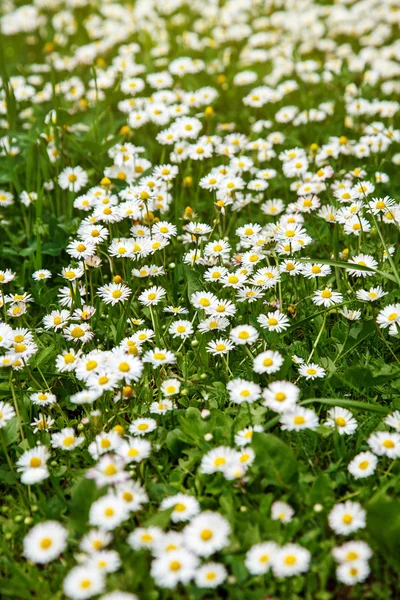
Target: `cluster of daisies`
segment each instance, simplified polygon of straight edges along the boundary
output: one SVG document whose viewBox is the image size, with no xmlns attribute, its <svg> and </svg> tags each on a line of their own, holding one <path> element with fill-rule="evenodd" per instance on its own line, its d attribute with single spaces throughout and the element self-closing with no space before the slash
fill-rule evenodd
<svg viewBox="0 0 400 600">
<path fill-rule="evenodd" d="M 400 202 L 395 198 L 395 172 L 400 164 L 399 96 L 400 48 L 396 34 L 400 20 L 397 0 L 342 0 L 326 5 L 313 0 L 255 3 L 239 0 L 201 2 L 197 0 L 138 0 L 134 3 L 74 0 L 34 0 L 25 6 L 7 2 L 0 9 L 0 29 L 8 65 L 0 81 L 0 225 L 4 230 L 4 259 L 0 273 L 0 434 L 7 487 L 4 504 L 24 497 L 29 510 L 21 536 L 18 521 L 4 525 L 6 540 L 15 539 L 12 550 L 36 576 L 35 565 L 72 600 L 137 600 L 145 586 L 129 585 L 129 565 L 143 558 L 146 591 L 162 588 L 163 599 L 191 593 L 230 597 L 232 585 L 265 591 L 265 595 L 302 593 L 321 561 L 328 565 L 325 594 L 375 578 L 373 560 L 385 564 L 368 523 L 368 502 L 383 472 L 389 494 L 393 467 L 400 456 L 400 412 L 386 371 L 383 375 L 389 391 L 367 401 L 342 375 L 353 360 L 371 365 L 379 351 L 395 379 L 400 328 L 399 255 Z M 299 489 L 263 478 L 261 440 L 268 430 L 301 467 Z M 81 502 L 86 521 L 79 533 L 64 513 L 58 518 L 43 499 L 74 496 L 76 482 L 92 492 Z M 332 478 L 333 501 L 323 497 L 309 507 L 308 493 L 321 472 Z M 256 523 L 242 527 L 247 512 Z"/>
</svg>

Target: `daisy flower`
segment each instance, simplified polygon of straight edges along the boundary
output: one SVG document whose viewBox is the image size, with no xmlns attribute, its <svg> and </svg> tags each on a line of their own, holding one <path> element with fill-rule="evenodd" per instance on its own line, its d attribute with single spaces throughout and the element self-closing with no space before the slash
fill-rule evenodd
<svg viewBox="0 0 400 600">
<path fill-rule="evenodd" d="M 302 275 L 308 279 L 312 279 L 318 277 L 325 277 L 331 273 L 331 268 L 329 265 L 319 264 L 304 264 L 301 271 Z"/>
<path fill-rule="evenodd" d="M 386 425 L 393 428 L 397 431 L 400 431 L 400 411 L 397 410 L 387 416 L 384 421 Z"/>
<path fill-rule="evenodd" d="M 37 271 L 36 271 L 32 274 L 32 278 L 36 281 L 40 281 L 50 279 L 52 276 L 52 272 L 46 269 L 42 269 Z"/>
<path fill-rule="evenodd" d="M 398 304 L 391 304 L 387 306 L 382 310 L 379 313 L 376 320 L 380 327 L 381 328 L 386 328 L 395 324 L 400 324 L 400 303 Z"/>
<path fill-rule="evenodd" d="M 225 568 L 222 564 L 213 562 L 209 562 L 204 564 L 196 569 L 195 578 L 195 583 L 197 587 L 202 588 L 207 588 L 214 589 L 223 583 L 226 579 L 228 574 Z"/>
<path fill-rule="evenodd" d="M 73 428 L 68 427 L 63 429 L 58 433 L 54 433 L 51 438 L 51 444 L 53 448 L 60 448 L 64 450 L 72 451 L 73 450 L 84 442 L 85 438 L 82 436 L 77 437 Z"/>
<path fill-rule="evenodd" d="M 47 462 L 50 457 L 50 453 L 46 447 L 41 445 L 36 446 L 36 447 L 24 452 L 17 462 L 16 465 L 18 472 L 22 473 L 21 477 L 21 481 L 23 484 L 30 485 L 41 482 L 49 476 L 49 472 L 47 468 Z"/>
<path fill-rule="evenodd" d="M 120 302 L 124 302 L 128 299 L 132 292 L 130 288 L 124 284 L 118 283 L 112 283 L 98 288 L 97 293 L 100 298 L 107 304 L 111 304 L 113 306 Z"/>
<path fill-rule="evenodd" d="M 240 404 L 244 402 L 253 403 L 261 397 L 261 390 L 260 386 L 252 382 L 241 379 L 235 379 L 230 381 L 227 385 L 227 389 L 229 393 L 230 401 L 235 403 Z"/>
<path fill-rule="evenodd" d="M 307 379 L 311 379 L 312 380 L 317 378 L 321 378 L 325 377 L 325 369 L 321 367 L 315 363 L 307 363 L 309 364 L 304 364 L 299 367 L 299 374 Z"/>
<path fill-rule="evenodd" d="M 113 494 L 109 494 L 94 501 L 91 505 L 89 513 L 89 523 L 102 529 L 108 531 L 113 530 L 129 517 L 129 511 L 124 501 Z"/>
<path fill-rule="evenodd" d="M 154 350 L 149 350 L 144 354 L 142 359 L 144 363 L 150 363 L 154 367 L 158 367 L 164 364 L 173 364 L 176 362 L 176 358 L 172 352 L 168 350 L 156 347 Z"/>
<path fill-rule="evenodd" d="M 295 513 L 293 509 L 290 505 L 285 502 L 280 501 L 272 502 L 271 509 L 271 520 L 278 520 L 285 524 L 291 521 Z"/>
<path fill-rule="evenodd" d="M 234 441 L 236 445 L 241 446 L 245 446 L 251 442 L 254 432 L 262 432 L 263 430 L 262 426 L 258 425 L 253 426 L 255 427 L 250 426 L 242 430 L 238 431 L 235 435 Z"/>
<path fill-rule="evenodd" d="M 78 192 L 87 184 L 88 180 L 88 175 L 81 167 L 77 166 L 78 167 L 67 167 L 59 174 L 58 181 L 59 185 L 62 189 L 67 190 L 73 192 Z"/>
<path fill-rule="evenodd" d="M 72 324 L 63 329 L 63 335 L 68 341 L 72 341 L 76 343 L 85 343 L 93 339 L 94 335 L 89 325 L 85 323 L 80 323 L 79 325 L 75 324 Z"/>
<path fill-rule="evenodd" d="M 0 402 L 0 429 L 4 428 L 10 420 L 16 416 L 16 414 L 14 408 L 9 404 L 5 402 L 1 401 Z"/>
<path fill-rule="evenodd" d="M 138 527 L 129 535 L 127 540 L 129 544 L 134 550 L 145 549 L 153 549 L 156 543 L 161 540 L 163 534 L 162 530 L 158 527 L 154 526 L 143 528 L 145 527 Z"/>
<path fill-rule="evenodd" d="M 379 431 L 372 434 L 368 439 L 368 444 L 370 448 L 373 453 L 379 456 L 386 456 L 392 459 L 398 458 L 400 455 L 400 433 L 393 433 L 385 431 Z"/>
<path fill-rule="evenodd" d="M 168 330 L 170 334 L 174 337 L 179 337 L 177 338 L 185 339 L 193 334 L 194 329 L 190 321 L 184 320 L 175 320 L 171 325 Z"/>
<path fill-rule="evenodd" d="M 66 529 L 56 521 L 45 521 L 34 526 L 24 538 L 23 543 L 25 557 L 30 561 L 35 563 L 44 564 L 56 559 L 65 549 L 67 545 L 67 538 L 68 534 Z"/>
<path fill-rule="evenodd" d="M 267 313 L 267 315 L 258 315 L 257 321 L 261 326 L 261 327 L 270 331 L 275 331 L 279 333 L 286 330 L 290 326 L 288 317 L 286 316 L 278 310 Z"/>
<path fill-rule="evenodd" d="M 226 354 L 234 348 L 234 345 L 231 341 L 221 338 L 215 341 L 212 341 L 207 344 L 206 351 L 214 355 L 222 355 Z"/>
<path fill-rule="evenodd" d="M 197 500 L 192 496 L 181 493 L 164 498 L 160 505 L 160 510 L 168 510 L 173 508 L 171 515 L 171 520 L 173 523 L 177 523 L 191 520 L 194 517 L 200 512 L 200 506 Z"/>
<path fill-rule="evenodd" d="M 180 583 L 187 584 L 195 576 L 199 562 L 198 558 L 193 554 L 185 549 L 179 550 L 167 553 L 156 558 L 151 565 L 151 575 L 154 579 L 157 585 L 163 588 L 172 588 L 176 586 Z"/>
<path fill-rule="evenodd" d="M 377 457 L 371 452 L 362 452 L 355 456 L 348 466 L 348 470 L 356 479 L 360 479 L 371 476 L 375 472 L 378 461 Z"/>
<path fill-rule="evenodd" d="M 257 329 L 250 325 L 239 325 L 231 330 L 230 335 L 230 339 L 235 345 L 239 345 L 252 344 L 256 341 L 258 337 L 258 333 Z"/>
<path fill-rule="evenodd" d="M 332 554 L 336 562 L 344 564 L 347 563 L 347 564 L 352 563 L 359 561 L 368 561 L 372 557 L 372 553 L 371 549 L 367 543 L 363 541 L 350 541 L 345 543 L 341 546 L 336 547 L 332 549 Z"/>
<path fill-rule="evenodd" d="M 336 504 L 329 514 L 328 517 L 328 521 L 331 528 L 336 534 L 347 535 L 365 527 L 366 525 L 366 512 L 359 503 L 350 501 L 349 500 L 343 503 Z"/>
<path fill-rule="evenodd" d="M 245 558 L 245 564 L 249 572 L 253 575 L 262 575 L 266 573 L 270 570 L 272 564 L 272 560 L 278 549 L 277 543 L 272 542 L 264 542 L 252 546 L 248 551 Z"/>
<path fill-rule="evenodd" d="M 183 529 L 184 540 L 185 544 L 189 550 L 198 556 L 207 557 L 224 548 L 228 543 L 231 530 L 229 522 L 217 512 L 206 511 L 195 516 L 187 526 Z"/>
<path fill-rule="evenodd" d="M 116 449 L 116 453 L 123 458 L 126 463 L 135 462 L 141 462 L 150 455 L 151 451 L 151 444 L 149 441 L 142 439 L 138 437 L 133 438 L 129 437 L 124 439 Z"/>
<path fill-rule="evenodd" d="M 144 306 L 148 306 L 157 305 L 160 301 L 166 294 L 165 288 L 154 286 L 142 292 L 143 293 L 139 295 L 138 299 Z"/>
<path fill-rule="evenodd" d="M 356 295 L 357 299 L 362 301 L 369 302 L 374 302 L 378 300 L 387 294 L 387 292 L 384 292 L 381 286 L 372 287 L 368 290 L 357 290 Z"/>
<path fill-rule="evenodd" d="M 89 565 L 77 566 L 71 569 L 65 578 L 63 584 L 63 589 L 66 596 L 75 600 L 85 600 L 103 592 L 105 587 L 104 573 L 98 569 L 94 569 L 92 565 L 88 564 Z"/>
<path fill-rule="evenodd" d="M 281 428 L 283 430 L 294 431 L 298 431 L 306 429 L 316 429 L 320 423 L 317 414 L 313 410 L 300 407 L 296 407 L 290 411 L 282 413 L 280 418 Z"/>
<path fill-rule="evenodd" d="M 355 561 L 349 564 L 345 563 L 339 565 L 336 570 L 336 576 L 339 582 L 349 586 L 353 586 L 358 583 L 361 583 L 366 580 L 370 573 L 370 569 L 368 563 L 365 561 Z"/>
<path fill-rule="evenodd" d="M 220 446 L 211 450 L 203 456 L 200 467 L 200 472 L 206 474 L 211 474 L 217 472 L 222 472 L 233 462 L 236 457 L 236 452 L 232 448 L 225 446 Z"/>
<path fill-rule="evenodd" d="M 284 413 L 293 410 L 299 397 L 300 389 L 293 383 L 286 381 L 276 381 L 271 383 L 263 392 L 264 402 L 264 406 L 265 406 L 278 413 Z"/>
<path fill-rule="evenodd" d="M 284 361 L 284 360 L 280 353 L 272 350 L 268 350 L 254 357 L 253 370 L 255 373 L 262 374 L 264 373 L 271 374 L 279 371 Z"/>
<path fill-rule="evenodd" d="M 133 435 L 137 436 L 141 436 L 150 433 L 155 430 L 157 426 L 157 422 L 153 419 L 149 418 L 140 418 L 133 421 L 130 426 L 129 430 Z"/>
<path fill-rule="evenodd" d="M 167 379 L 162 382 L 161 387 L 161 392 L 166 396 L 172 396 L 178 394 L 180 390 L 181 384 L 181 382 L 177 379 Z"/>
<path fill-rule="evenodd" d="M 356 430 L 358 426 L 357 422 L 350 411 L 346 409 L 339 407 L 335 407 L 328 410 L 327 415 L 328 417 L 325 423 L 325 425 L 332 428 L 337 430 L 340 435 L 344 434 L 349 435 L 353 434 Z"/>
<path fill-rule="evenodd" d="M 312 301 L 318 306 L 323 306 L 328 308 L 336 304 L 339 304 L 343 302 L 343 296 L 339 292 L 335 292 L 328 288 L 323 289 L 325 290 L 317 290 L 312 297 Z"/>
<path fill-rule="evenodd" d="M 272 556 L 272 568 L 273 572 L 276 577 L 291 577 L 308 571 L 311 559 L 310 552 L 304 548 L 296 544 L 288 544 L 284 546 L 276 549 Z"/>
<path fill-rule="evenodd" d="M 369 270 L 350 269 L 352 268 L 347 269 L 348 273 L 352 276 L 357 277 L 366 277 L 369 275 L 373 275 L 376 270 L 378 266 L 378 262 L 370 255 L 362 254 L 362 253 L 349 259 L 348 263 L 349 265 L 353 264 L 364 267 L 367 267 Z"/>
</svg>

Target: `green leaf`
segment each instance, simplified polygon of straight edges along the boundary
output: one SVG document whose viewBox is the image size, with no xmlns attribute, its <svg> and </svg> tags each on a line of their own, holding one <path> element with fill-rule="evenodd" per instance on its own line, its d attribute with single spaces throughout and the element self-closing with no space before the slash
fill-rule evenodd
<svg viewBox="0 0 400 600">
<path fill-rule="evenodd" d="M 14 418 L 10 420 L 4 428 L 4 436 L 5 442 L 7 446 L 14 443 L 18 438 L 18 421 L 17 417 L 14 417 Z"/>
<path fill-rule="evenodd" d="M 184 275 L 187 282 L 187 292 L 189 300 L 190 300 L 192 294 L 201 290 L 205 287 L 202 281 L 198 275 L 188 265 L 184 265 Z"/>
<path fill-rule="evenodd" d="M 70 519 L 78 530 L 82 530 L 86 526 L 88 519 L 90 507 L 96 496 L 96 486 L 94 481 L 84 478 L 78 481 L 73 487 L 71 491 L 71 500 L 69 504 L 69 509 Z"/>
<path fill-rule="evenodd" d="M 171 453 L 176 457 L 181 455 L 182 449 L 186 447 L 185 436 L 182 431 L 178 429 L 175 429 L 167 433 L 166 444 Z"/>
<path fill-rule="evenodd" d="M 371 536 L 384 555 L 386 560 L 400 566 L 400 502 L 385 500 L 380 500 L 370 504 L 367 508 L 367 528 Z"/>
<path fill-rule="evenodd" d="M 272 434 L 258 433 L 253 434 L 253 446 L 256 456 L 255 462 L 266 477 L 267 483 L 285 488 L 289 488 L 295 486 L 298 481 L 298 471 L 297 462 L 294 454 L 288 445 Z"/>
<path fill-rule="evenodd" d="M 317 403 L 324 404 L 332 406 L 338 406 L 346 408 L 352 408 L 360 410 L 364 410 L 368 412 L 373 412 L 385 415 L 389 413 L 389 409 L 384 407 L 377 404 L 373 404 L 366 402 L 345 399 L 337 398 L 312 398 L 301 402 L 300 405 L 305 406 L 311 404 Z"/>
<path fill-rule="evenodd" d="M 299 262 L 308 263 L 313 263 L 324 264 L 329 265 L 335 267 L 344 268 L 348 270 L 352 270 L 367 271 L 371 273 L 371 275 L 378 274 L 396 283 L 398 282 L 395 277 L 391 274 L 385 271 L 378 270 L 372 269 L 368 267 L 356 264 L 346 262 L 342 261 L 330 260 L 326 259 L 298 258 Z"/>
<path fill-rule="evenodd" d="M 44 254 L 52 256 L 59 256 L 64 249 L 65 248 L 61 246 L 57 243 L 50 242 L 45 244 L 44 244 L 42 248 L 42 254 Z"/>
<path fill-rule="evenodd" d="M 313 505 L 320 503 L 324 506 L 334 504 L 335 499 L 335 495 L 332 489 L 332 484 L 331 480 L 329 476 L 325 474 L 319 474 L 316 478 L 312 487 L 310 495 L 310 504 Z"/>
</svg>

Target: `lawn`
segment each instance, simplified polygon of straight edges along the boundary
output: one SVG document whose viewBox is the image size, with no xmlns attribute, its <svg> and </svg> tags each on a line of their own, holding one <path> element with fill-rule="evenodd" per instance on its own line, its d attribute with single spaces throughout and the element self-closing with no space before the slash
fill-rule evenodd
<svg viewBox="0 0 400 600">
<path fill-rule="evenodd" d="M 400 204 L 398 199 L 400 154 L 400 6 L 397 0 L 193 0 L 32 0 L 5 0 L 0 7 L 0 598 L 23 600 L 214 600 L 389 600 L 400 597 L 400 342 Z"/>
</svg>

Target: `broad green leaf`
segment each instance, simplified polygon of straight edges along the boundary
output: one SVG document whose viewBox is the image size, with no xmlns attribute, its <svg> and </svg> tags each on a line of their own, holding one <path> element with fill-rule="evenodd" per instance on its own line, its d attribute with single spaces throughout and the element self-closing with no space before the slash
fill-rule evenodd
<svg viewBox="0 0 400 600">
<path fill-rule="evenodd" d="M 378 274 L 396 283 L 397 283 L 397 279 L 391 274 L 385 271 L 372 269 L 368 267 L 347 262 L 343 261 L 340 261 L 325 259 L 298 258 L 299 262 L 308 263 L 313 263 L 324 264 L 329 265 L 335 267 L 344 268 L 347 270 L 351 270 L 368 271 L 371 275 Z"/>
<path fill-rule="evenodd" d="M 368 412 L 373 412 L 385 415 L 389 413 L 389 409 L 384 407 L 377 404 L 376 405 L 366 402 L 359 401 L 339 398 L 312 398 L 300 402 L 300 405 L 305 406 L 312 404 L 324 404 L 332 406 L 338 406 L 346 408 L 352 408 L 360 410 L 364 410 Z"/>
<path fill-rule="evenodd" d="M 376 545 L 378 546 L 386 560 L 400 567 L 400 502 L 389 500 L 380 500 L 370 504 L 367 508 L 367 528 Z"/>
<path fill-rule="evenodd" d="M 285 488 L 289 488 L 295 486 L 298 481 L 298 471 L 297 462 L 294 454 L 290 447 L 277 437 L 271 434 L 259 433 L 253 434 L 253 447 L 256 455 L 255 464 L 259 467 L 269 484 Z"/>
</svg>

